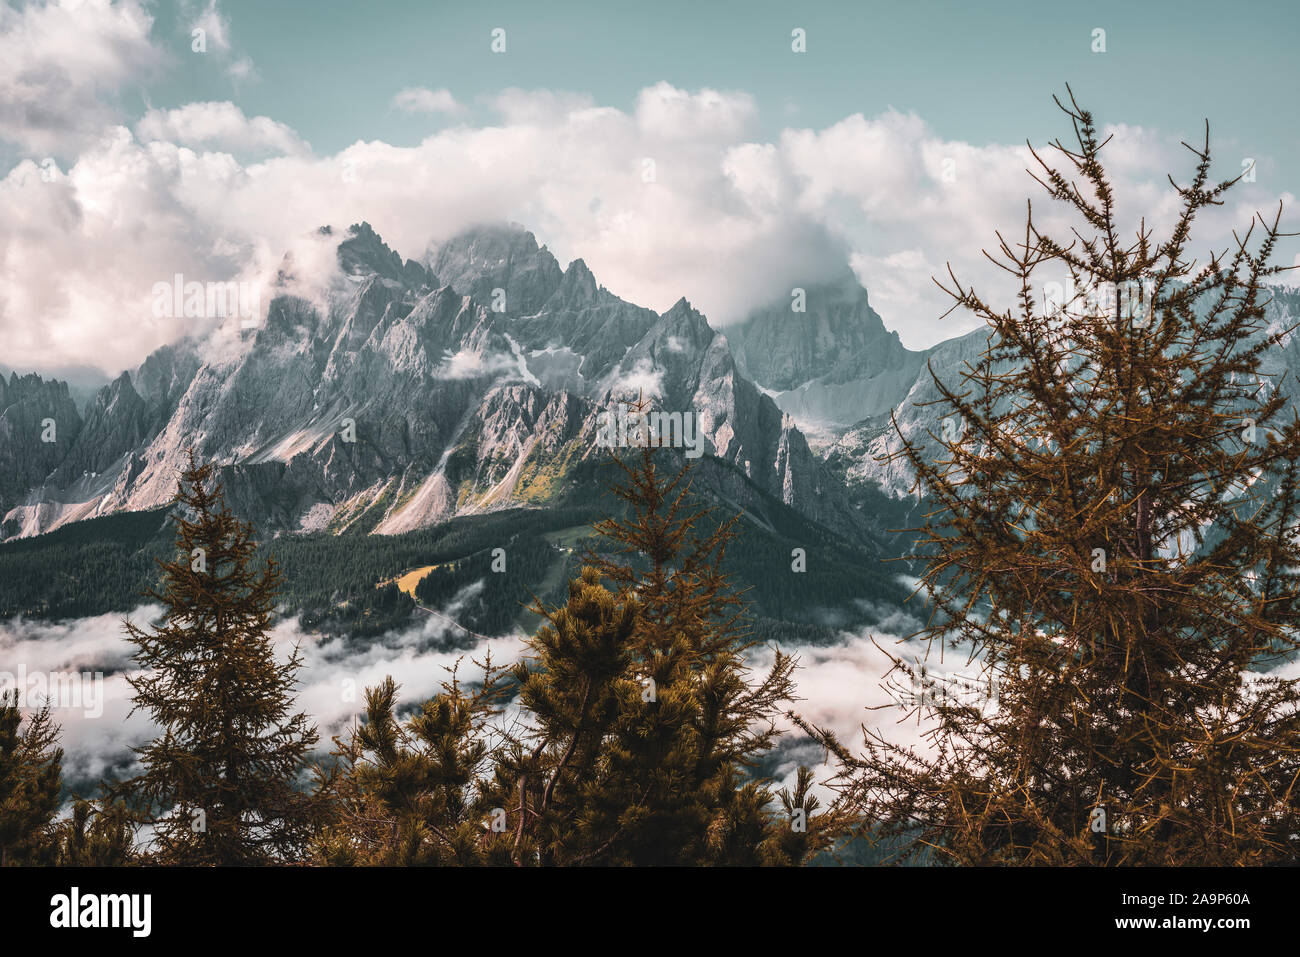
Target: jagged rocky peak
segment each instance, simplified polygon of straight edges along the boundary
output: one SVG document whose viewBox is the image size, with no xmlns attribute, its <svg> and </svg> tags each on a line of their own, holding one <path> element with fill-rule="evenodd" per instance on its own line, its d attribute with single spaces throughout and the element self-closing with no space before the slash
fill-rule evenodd
<svg viewBox="0 0 1300 957">
<path fill-rule="evenodd" d="M 42 484 L 64 458 L 81 430 L 82 420 L 66 382 L 45 379 L 35 374 L 20 375 L 12 373 L 7 384 L 0 380 L 0 515 L 30 489 Z"/>
<path fill-rule="evenodd" d="M 715 342 L 720 336 L 709 324 L 704 315 L 694 308 L 686 298 L 682 297 L 662 315 L 657 327 L 651 330 L 648 337 L 656 342 L 657 352 L 664 352 L 669 356 L 689 356 L 693 359 Z"/>
<path fill-rule="evenodd" d="M 189 386 L 202 364 L 198 354 L 199 344 L 194 338 L 187 338 L 175 343 L 163 346 L 151 353 L 140 366 L 134 378 L 135 387 L 141 395 L 164 405 L 174 404 Z"/>
<path fill-rule="evenodd" d="M 415 290 L 436 285 L 436 280 L 423 265 L 413 260 L 405 260 L 385 243 L 367 221 L 349 227 L 337 250 L 339 265 L 345 275 L 362 278 L 375 275 Z M 333 228 L 326 226 L 320 231 L 325 235 L 333 235 Z"/>
<path fill-rule="evenodd" d="M 593 302 L 602 288 L 598 286 L 595 277 L 583 259 L 579 258 L 572 261 L 564 272 L 562 280 L 554 298 L 570 307 Z"/>
<path fill-rule="evenodd" d="M 666 409 L 696 413 L 702 439 L 758 490 L 830 526 L 849 531 L 858 521 L 829 489 L 801 438 L 783 425 L 778 409 L 736 370 L 724 339 L 684 297 L 663 314 L 624 301 L 602 286 L 582 259 L 565 267 L 523 227 L 497 224 L 464 231 L 439 247 L 429 268 L 403 259 L 365 222 L 338 234 L 321 231 L 339 266 L 323 298 L 286 287 L 270 301 L 263 324 L 234 349 L 211 343 L 183 343 L 158 350 L 133 374 L 106 386 L 89 409 L 81 437 L 60 427 L 61 447 L 43 460 L 23 449 L 3 472 L 12 480 L 0 492 L 0 518 L 10 522 L 0 537 L 37 533 L 92 515 L 156 507 L 170 500 L 187 447 L 217 463 L 242 515 L 273 532 L 344 525 L 370 508 L 384 511 L 384 532 L 519 503 L 542 504 L 568 486 L 570 470 L 594 453 L 597 413 L 615 385 L 647 388 Z M 23 423 L 22 435 L 40 437 Z"/>
<path fill-rule="evenodd" d="M 57 416 L 80 425 L 80 417 L 67 382 L 55 379 L 46 379 L 35 373 L 20 375 L 15 371 L 11 375 L 7 386 L 0 378 L 0 412 L 14 411 L 15 416 L 20 409 L 33 414 L 42 410 L 53 416 Z"/>
<path fill-rule="evenodd" d="M 663 315 L 664 320 L 678 324 L 685 324 L 693 326 L 707 326 L 707 322 L 701 313 L 695 309 L 686 297 L 682 295 Z"/>
<path fill-rule="evenodd" d="M 797 287 L 727 328 L 728 339 L 740 371 L 770 393 L 780 408 L 794 417 L 809 434 L 829 437 L 862 420 L 890 410 L 906 395 L 924 364 L 925 353 L 908 350 L 871 306 L 866 291 L 847 267 L 828 281 Z"/>
<path fill-rule="evenodd" d="M 547 247 L 538 244 L 533 234 L 516 223 L 481 225 L 462 231 L 439 246 L 429 259 L 432 271 L 459 293 L 469 295 L 510 315 L 535 315 L 560 286 L 565 274 Z M 495 290 L 502 290 L 504 302 Z"/>
<path fill-rule="evenodd" d="M 665 407 L 685 409 L 698 387 L 709 350 L 721 337 L 709 326 L 705 317 L 693 308 L 685 298 L 681 298 L 650 325 L 633 345 L 627 349 L 606 378 L 604 390 L 621 398 L 633 396 L 639 391 L 646 390 L 656 394 Z"/>
<path fill-rule="evenodd" d="M 148 438 L 149 422 L 147 405 L 134 386 L 131 374 L 124 371 L 118 378 L 100 390 L 87 406 L 84 424 L 73 446 L 61 464 L 54 479 L 61 484 L 74 482 L 85 473 L 97 473 L 106 469 L 122 456 Z"/>
<path fill-rule="evenodd" d="M 659 320 L 658 313 L 623 300 L 598 283 L 584 261 L 576 258 L 565 270 L 560 285 L 541 308 L 524 315 L 508 316 L 509 335 L 524 350 L 530 370 L 541 381 L 582 392 L 591 390 Z"/>
<path fill-rule="evenodd" d="M 905 360 L 909 352 L 870 305 L 867 292 L 850 272 L 826 282 L 800 287 L 749 314 L 744 320 L 726 330 L 739 364 L 760 386 L 779 391 L 795 389 L 813 380 L 839 383 L 884 369 Z"/>
</svg>

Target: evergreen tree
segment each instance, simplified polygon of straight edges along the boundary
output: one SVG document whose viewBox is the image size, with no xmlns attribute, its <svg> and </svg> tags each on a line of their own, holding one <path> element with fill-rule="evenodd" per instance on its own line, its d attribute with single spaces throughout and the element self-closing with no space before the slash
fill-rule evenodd
<svg viewBox="0 0 1300 957">
<path fill-rule="evenodd" d="M 493 782 L 485 791 L 484 802 L 505 811 L 505 833 L 491 836 L 492 847 L 509 846 L 510 859 L 517 864 L 568 865 L 600 862 L 613 835 L 593 826 L 593 815 L 607 781 L 608 747 L 616 724 L 629 708 L 640 710 L 641 689 L 631 672 L 631 647 L 637 612 L 635 601 L 620 602 L 601 584 L 595 569 L 585 568 L 569 585 L 569 601 L 557 608 L 535 607 L 547 621 L 529 641 L 532 659 L 519 662 L 512 673 L 520 688 L 519 703 L 528 724 L 526 731 L 509 739 L 499 756 Z"/>
<path fill-rule="evenodd" d="M 101 867 L 126 865 L 135 862 L 135 834 L 127 809 L 121 804 L 108 802 L 98 803 L 77 799 L 68 819 L 59 823 L 55 832 L 55 862 L 60 866 L 86 866 Z"/>
<path fill-rule="evenodd" d="M 818 730 L 843 761 L 842 803 L 864 814 L 878 836 L 905 840 L 945 863 L 1233 865 L 1296 860 L 1300 830 L 1295 783 L 1300 773 L 1300 688 L 1265 670 L 1297 645 L 1300 552 L 1296 535 L 1300 422 L 1283 419 L 1284 390 L 1268 380 L 1260 362 L 1291 331 L 1265 328 L 1264 311 L 1281 213 L 1236 237 L 1235 246 L 1197 267 L 1187 253 L 1193 220 L 1236 182 L 1211 183 L 1208 126 L 1190 184 L 1176 187 L 1183 204 L 1168 236 L 1159 242 L 1143 221 L 1132 241 L 1121 241 L 1114 191 L 1104 169 L 1094 119 L 1070 98 L 1076 145 L 1053 143 L 1065 172 L 1038 158 L 1043 186 L 1084 221 L 1068 244 L 1039 231 L 1030 212 L 1022 243 L 1001 242 L 999 261 L 1020 286 L 1015 306 L 999 312 L 954 278 L 950 294 L 989 326 L 988 348 L 957 382 L 937 382 L 943 412 L 966 425 L 932 437 L 937 459 L 918 437 L 903 437 L 902 455 L 936 505 L 921 538 L 933 617 L 921 635 L 936 649 L 969 653 L 985 668 L 986 695 L 947 694 L 916 666 L 896 657 L 894 663 L 919 695 L 906 703 L 932 722 L 926 750 L 906 748 L 872 731 L 860 756 Z M 1041 304 L 1041 276 L 1055 268 L 1077 291 Z"/>
<path fill-rule="evenodd" d="M 56 746 L 59 728 L 52 722 L 48 705 L 32 713 L 25 722 L 15 694 L 7 691 L 0 699 L 0 866 L 41 864 L 48 863 L 53 847 L 53 822 L 59 806 L 63 750 Z"/>
<path fill-rule="evenodd" d="M 784 704 L 792 698 L 794 661 L 777 649 L 767 674 L 753 678 L 746 656 L 756 647 L 743 631 L 741 603 L 721 569 L 727 545 L 736 535 L 735 520 L 711 525 L 709 509 L 692 503 L 688 465 L 667 476 L 658 464 L 665 454 L 646 444 L 630 463 L 620 461 L 626 479 L 613 490 L 629 507 L 628 518 L 608 518 L 594 526 L 611 547 L 611 554 L 588 554 L 589 567 L 571 584 L 569 602 L 559 609 L 533 608 L 548 621 L 532 642 L 533 657 L 518 666 L 522 702 L 536 723 L 534 747 L 507 778 L 518 788 L 513 810 L 523 834 L 536 834 L 540 862 L 655 865 L 798 863 L 830 839 L 829 819 L 809 822 L 814 807 L 787 807 L 788 815 L 776 814 L 770 784 L 755 777 L 754 764 L 773 747 Z"/>
<path fill-rule="evenodd" d="M 338 866 L 374 865 L 393 866 L 466 865 L 491 862 L 484 843 L 484 814 L 478 799 L 480 783 L 491 771 L 487 724 L 497 713 L 500 674 L 488 658 L 484 663 L 485 681 L 479 689 L 468 692 L 455 676 L 406 723 L 399 720 L 396 713 L 397 685 L 390 676 L 380 686 L 367 689 L 365 721 L 344 739 L 336 739 L 335 765 L 318 767 L 324 826 L 313 843 L 313 857 L 321 863 Z M 497 863 L 509 863 L 509 858 L 498 855 Z"/>
<path fill-rule="evenodd" d="M 297 781 L 317 737 L 305 713 L 292 713 L 293 691 L 301 658 L 296 647 L 286 662 L 278 662 L 269 634 L 280 575 L 273 559 L 255 570 L 253 530 L 228 510 L 211 464 L 198 465 L 192 454 L 175 496 L 175 559 L 161 562 L 162 586 L 148 594 L 165 606 L 161 625 L 149 631 L 126 624 L 141 672 L 131 679 L 136 710 L 146 711 L 161 730 L 160 736 L 137 752 L 144 771 L 112 789 L 112 795 L 128 802 L 137 820 L 153 827 L 153 859 L 164 864 L 242 865 L 291 861 L 300 855 L 310 834 L 311 808 Z"/>
<path fill-rule="evenodd" d="M 838 817 L 818 814 L 809 771 L 800 769 L 794 789 L 777 791 L 753 767 L 773 746 L 784 705 L 791 699 L 793 660 L 778 651 L 767 674 L 753 679 L 745 657 L 755 646 L 743 633 L 740 601 L 730 590 L 720 564 L 735 523 L 702 535 L 693 530 L 706 513 L 689 505 L 686 470 L 666 479 L 647 448 L 617 490 L 631 506 L 632 516 L 597 525 L 615 546 L 615 555 L 590 555 L 561 606 L 532 605 L 544 623 L 528 641 L 529 653 L 504 676 L 486 661 L 484 683 L 470 694 L 454 680 L 404 724 L 396 716 L 396 686 L 391 679 L 367 692 L 366 721 L 336 750 L 337 764 L 319 770 L 329 821 L 315 844 L 318 861 L 339 864 L 690 865 L 802 864 L 837 834 Z M 507 722 L 503 694 L 517 687 L 516 714 Z"/>
</svg>

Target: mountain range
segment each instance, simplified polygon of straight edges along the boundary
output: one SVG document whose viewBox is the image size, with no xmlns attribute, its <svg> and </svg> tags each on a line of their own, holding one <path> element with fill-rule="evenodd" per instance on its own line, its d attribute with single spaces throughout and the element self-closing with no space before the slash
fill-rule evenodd
<svg viewBox="0 0 1300 957">
<path fill-rule="evenodd" d="M 295 293 L 295 263 L 286 259 L 263 324 L 224 338 L 191 338 L 163 347 L 107 385 L 80 410 L 66 384 L 15 373 L 0 388 L 0 525 L 4 539 L 37 535 L 89 517 L 155 508 L 168 502 L 188 450 L 220 464 L 230 499 L 247 518 L 274 532 L 342 531 L 360 522 L 376 533 L 397 533 L 513 505 L 543 506 L 565 487 L 575 467 L 603 453 L 594 440 L 601 411 L 641 395 L 662 410 L 694 414 L 708 454 L 701 468 L 703 484 L 744 508 L 771 497 L 818 525 L 850 537 L 870 537 L 874 530 L 767 386 L 746 375 L 726 338 L 683 298 L 662 314 L 624 301 L 602 286 L 580 258 L 564 268 L 525 228 L 497 225 L 468 230 L 430 252 L 424 262 L 402 259 L 364 222 L 337 237 L 338 276 L 322 298 Z M 885 332 L 862 295 L 834 313 L 838 330 L 861 328 L 857 343 Z M 787 375 L 808 358 L 795 335 L 775 350 L 773 323 L 758 316 L 750 349 L 765 335 L 767 359 L 788 353 Z M 865 374 L 881 379 L 892 371 L 867 368 Z"/>
<path fill-rule="evenodd" d="M 905 469 L 879 461 L 899 444 L 889 416 L 914 438 L 939 428 L 931 371 L 953 381 L 986 345 L 980 329 L 921 351 L 908 350 L 871 307 L 867 292 L 851 274 L 801 291 L 802 311 L 785 296 L 719 332 L 684 297 L 662 314 L 625 301 L 601 285 L 581 258 L 563 267 L 532 233 L 517 225 L 492 224 L 467 230 L 412 261 L 389 248 L 366 222 L 338 232 L 323 226 L 320 239 L 334 245 L 338 268 L 325 291 L 305 292 L 294 260 L 286 257 L 261 326 L 168 344 L 99 390 L 82 408 L 66 384 L 16 372 L 0 382 L 0 540 L 34 536 L 91 517 L 166 505 L 188 451 L 220 464 L 229 498 L 240 513 L 271 534 L 358 530 L 391 535 L 514 507 L 542 507 L 575 493 L 592 463 L 610 454 L 595 441 L 602 413 L 620 402 L 646 397 L 656 408 L 695 416 L 706 450 L 696 480 L 718 500 L 758 518 L 777 505 L 801 517 L 815 533 L 829 533 L 873 551 L 888 552 L 888 519 L 875 504 L 905 497 L 911 480 Z M 1300 294 L 1288 289 L 1270 307 L 1274 324 L 1300 314 Z M 1275 370 L 1300 370 L 1295 340 L 1268 361 Z"/>
</svg>

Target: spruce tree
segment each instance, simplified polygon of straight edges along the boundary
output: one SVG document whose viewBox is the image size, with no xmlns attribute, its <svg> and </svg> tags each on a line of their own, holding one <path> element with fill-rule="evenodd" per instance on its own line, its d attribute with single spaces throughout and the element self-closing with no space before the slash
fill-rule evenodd
<svg viewBox="0 0 1300 957">
<path fill-rule="evenodd" d="M 48 864 L 53 851 L 54 819 L 59 807 L 63 750 L 56 745 L 59 729 L 52 721 L 50 707 L 46 705 L 31 713 L 25 721 L 15 693 L 7 692 L 0 699 L 0 866 Z"/>
<path fill-rule="evenodd" d="M 304 713 L 293 713 L 293 692 L 301 657 L 296 647 L 285 661 L 277 661 L 270 633 L 280 575 L 273 558 L 256 569 L 253 529 L 230 513 L 211 464 L 198 465 L 193 455 L 180 478 L 174 504 L 176 558 L 160 562 L 162 586 L 147 593 L 164 606 L 160 625 L 148 630 L 125 624 L 140 672 L 130 678 L 136 710 L 146 711 L 161 731 L 152 743 L 136 750 L 143 769 L 139 775 L 112 788 L 112 796 L 128 801 L 137 822 L 152 825 L 152 859 L 161 864 L 242 865 L 293 861 L 301 855 L 311 826 L 311 801 L 300 791 L 298 778 L 318 736 Z"/>
<path fill-rule="evenodd" d="M 1073 144 L 1053 143 L 1060 169 L 1038 156 L 1040 184 L 1082 220 L 1070 242 L 1039 231 L 1031 206 L 1022 241 L 1001 240 L 999 262 L 1020 289 L 1014 306 L 999 311 L 954 277 L 944 288 L 988 326 L 988 349 L 954 381 L 936 381 L 940 414 L 965 425 L 927 437 L 902 435 L 900 455 L 934 505 L 919 539 L 932 618 L 920 635 L 937 654 L 970 654 L 986 692 L 953 694 L 899 655 L 893 664 L 916 695 L 900 704 L 932 723 L 924 748 L 906 748 L 874 729 L 857 755 L 824 730 L 812 729 L 842 760 L 841 803 L 864 815 L 872 830 L 941 863 L 1229 865 L 1295 861 L 1300 844 L 1295 783 L 1300 776 L 1300 687 L 1267 671 L 1296 648 L 1300 620 L 1297 525 L 1300 422 L 1284 413 L 1288 383 L 1269 381 L 1260 363 L 1290 332 L 1264 323 L 1281 214 L 1252 223 L 1229 248 L 1197 266 L 1188 253 L 1192 225 L 1236 181 L 1211 182 L 1208 125 L 1190 183 L 1176 187 L 1182 206 L 1163 240 L 1144 221 L 1131 240 L 1122 240 L 1114 188 L 1105 171 L 1095 120 L 1071 98 L 1062 107 L 1074 126 Z M 1068 278 L 1076 292 L 1043 302 L 1043 277 Z"/>
</svg>

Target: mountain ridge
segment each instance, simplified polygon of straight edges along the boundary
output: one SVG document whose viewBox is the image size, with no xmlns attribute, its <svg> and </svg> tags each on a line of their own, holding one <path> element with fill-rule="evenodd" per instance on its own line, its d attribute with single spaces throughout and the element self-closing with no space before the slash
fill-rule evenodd
<svg viewBox="0 0 1300 957">
<path fill-rule="evenodd" d="M 401 257 L 365 222 L 343 232 L 336 250 L 340 274 L 321 305 L 290 290 L 295 264 L 287 260 L 263 322 L 214 351 L 210 343 L 188 339 L 162 348 L 97 392 L 81 416 L 63 390 L 34 378 L 23 401 L 0 403 L 0 427 L 25 437 L 9 447 L 28 464 L 22 472 L 11 462 L 0 498 L 3 538 L 38 534 L 82 518 L 157 507 L 169 500 L 188 448 L 221 465 L 232 499 L 247 516 L 279 533 L 345 527 L 377 511 L 376 531 L 418 528 L 461 514 L 520 504 L 543 505 L 574 465 L 595 455 L 597 414 L 618 400 L 645 394 L 668 410 L 696 414 L 713 465 L 732 468 L 809 519 L 843 534 L 869 536 L 868 523 L 848 502 L 790 418 L 738 370 L 727 342 L 684 298 L 662 314 L 626 302 L 603 288 L 580 258 L 563 269 L 531 233 L 516 226 L 478 228 L 453 237 L 419 262 Z M 60 421 L 60 445 L 30 457 L 32 416 L 44 409 Z"/>
</svg>

